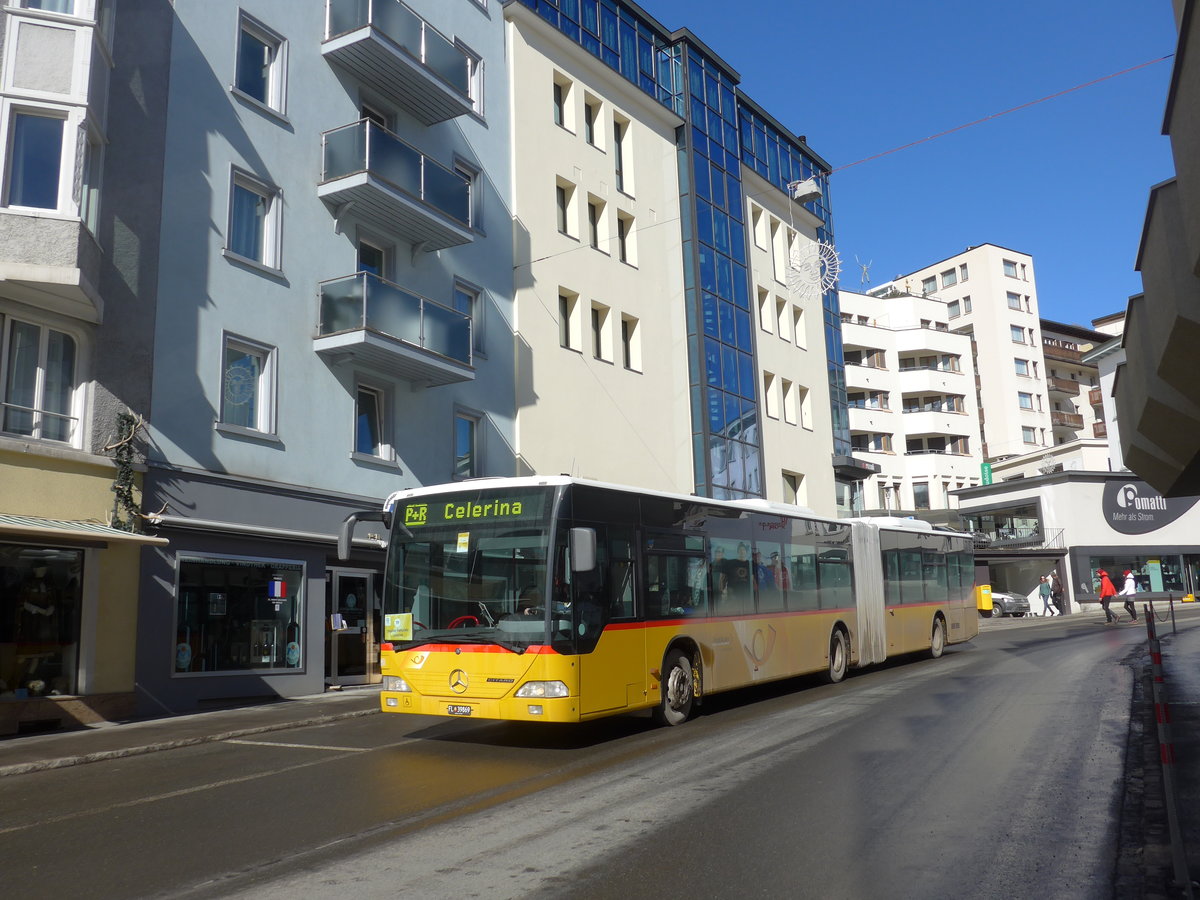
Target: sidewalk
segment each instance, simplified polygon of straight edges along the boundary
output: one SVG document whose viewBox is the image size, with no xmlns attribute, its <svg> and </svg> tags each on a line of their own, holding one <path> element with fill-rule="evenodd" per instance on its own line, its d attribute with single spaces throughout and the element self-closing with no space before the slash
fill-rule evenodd
<svg viewBox="0 0 1200 900">
<path fill-rule="evenodd" d="M 1178 886 L 1173 886 L 1175 855 L 1167 825 L 1168 815 L 1163 788 L 1163 757 L 1174 758 L 1169 768 L 1174 789 L 1179 835 L 1191 881 L 1200 883 L 1200 627 L 1194 619 L 1180 618 L 1178 632 L 1173 634 L 1170 621 L 1159 622 L 1158 629 L 1162 652 L 1163 696 L 1167 709 L 1161 713 L 1167 720 L 1170 748 L 1160 748 L 1157 719 L 1149 679 L 1153 670 L 1148 655 L 1143 666 L 1144 688 L 1142 700 L 1142 767 L 1145 793 L 1144 864 L 1148 897 L 1184 897 Z M 1132 741 L 1128 752 L 1134 760 L 1137 751 Z M 1162 894 L 1151 892 L 1155 886 L 1165 890 Z M 1193 895 L 1200 898 L 1200 889 L 1194 889 Z"/>
<path fill-rule="evenodd" d="M 326 692 L 322 694 L 243 707 L 117 724 L 108 723 L 85 729 L 0 740 L 0 778 L 32 772 L 136 755 L 272 731 L 320 724 L 379 712 L 378 684 Z"/>
</svg>

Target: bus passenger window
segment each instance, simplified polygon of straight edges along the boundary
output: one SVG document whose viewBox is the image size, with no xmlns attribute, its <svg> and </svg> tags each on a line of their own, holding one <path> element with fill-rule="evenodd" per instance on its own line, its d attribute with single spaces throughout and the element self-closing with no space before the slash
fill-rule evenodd
<svg viewBox="0 0 1200 900">
<path fill-rule="evenodd" d="M 787 569 L 781 563 L 781 544 L 774 542 L 756 541 L 753 557 L 754 563 L 754 577 L 758 592 L 758 611 L 763 612 L 776 612 L 784 610 L 784 592 L 788 577 Z"/>
</svg>

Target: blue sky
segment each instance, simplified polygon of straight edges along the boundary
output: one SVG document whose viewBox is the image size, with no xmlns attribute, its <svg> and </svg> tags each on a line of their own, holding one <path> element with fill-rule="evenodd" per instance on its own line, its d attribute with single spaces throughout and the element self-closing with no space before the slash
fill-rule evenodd
<svg viewBox="0 0 1200 900">
<path fill-rule="evenodd" d="M 1015 0 L 948 4 L 931 0 L 828 0 L 821 4 L 794 0 L 642 0 L 641 6 L 669 29 L 687 27 L 742 75 L 741 88 L 787 127 L 802 135 L 833 169 L 1174 52 L 1176 35 L 1171 0 Z M 1167 60 L 835 174 L 830 188 L 844 289 L 862 290 L 860 262 L 871 263 L 868 288 L 973 246 L 988 241 L 1033 255 L 1042 317 L 1086 326 L 1096 317 L 1123 310 L 1129 295 L 1142 289 L 1133 267 L 1150 186 L 1174 175 L 1169 144 L 1161 129 L 1172 60 Z M 730 18 L 730 6 L 746 13 Z"/>
</svg>

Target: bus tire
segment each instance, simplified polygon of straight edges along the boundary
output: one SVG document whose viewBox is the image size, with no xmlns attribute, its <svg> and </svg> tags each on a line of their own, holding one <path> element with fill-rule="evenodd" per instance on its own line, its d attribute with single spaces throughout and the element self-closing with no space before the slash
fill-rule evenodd
<svg viewBox="0 0 1200 900">
<path fill-rule="evenodd" d="M 929 650 L 929 654 L 930 658 L 935 659 L 941 657 L 945 649 L 946 637 L 944 620 L 939 616 L 934 618 L 931 635 L 931 646 Z"/>
<path fill-rule="evenodd" d="M 660 725 L 673 726 L 681 724 L 689 718 L 693 707 L 695 691 L 692 663 L 685 653 L 677 649 L 671 649 L 664 658 L 660 688 L 660 701 L 654 712 L 655 719 Z"/>
<path fill-rule="evenodd" d="M 848 667 L 849 649 L 845 631 L 840 628 L 835 628 L 831 635 L 828 664 L 826 670 L 823 674 L 823 679 L 830 684 L 840 683 L 845 677 Z"/>
</svg>

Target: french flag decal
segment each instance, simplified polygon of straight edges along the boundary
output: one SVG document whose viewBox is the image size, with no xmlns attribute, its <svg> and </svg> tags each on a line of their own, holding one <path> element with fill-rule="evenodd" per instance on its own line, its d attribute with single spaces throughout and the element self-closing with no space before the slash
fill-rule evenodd
<svg viewBox="0 0 1200 900">
<path fill-rule="evenodd" d="M 272 577 L 268 586 L 268 599 L 286 599 L 287 593 L 287 586 L 283 579 L 278 577 Z"/>
</svg>

